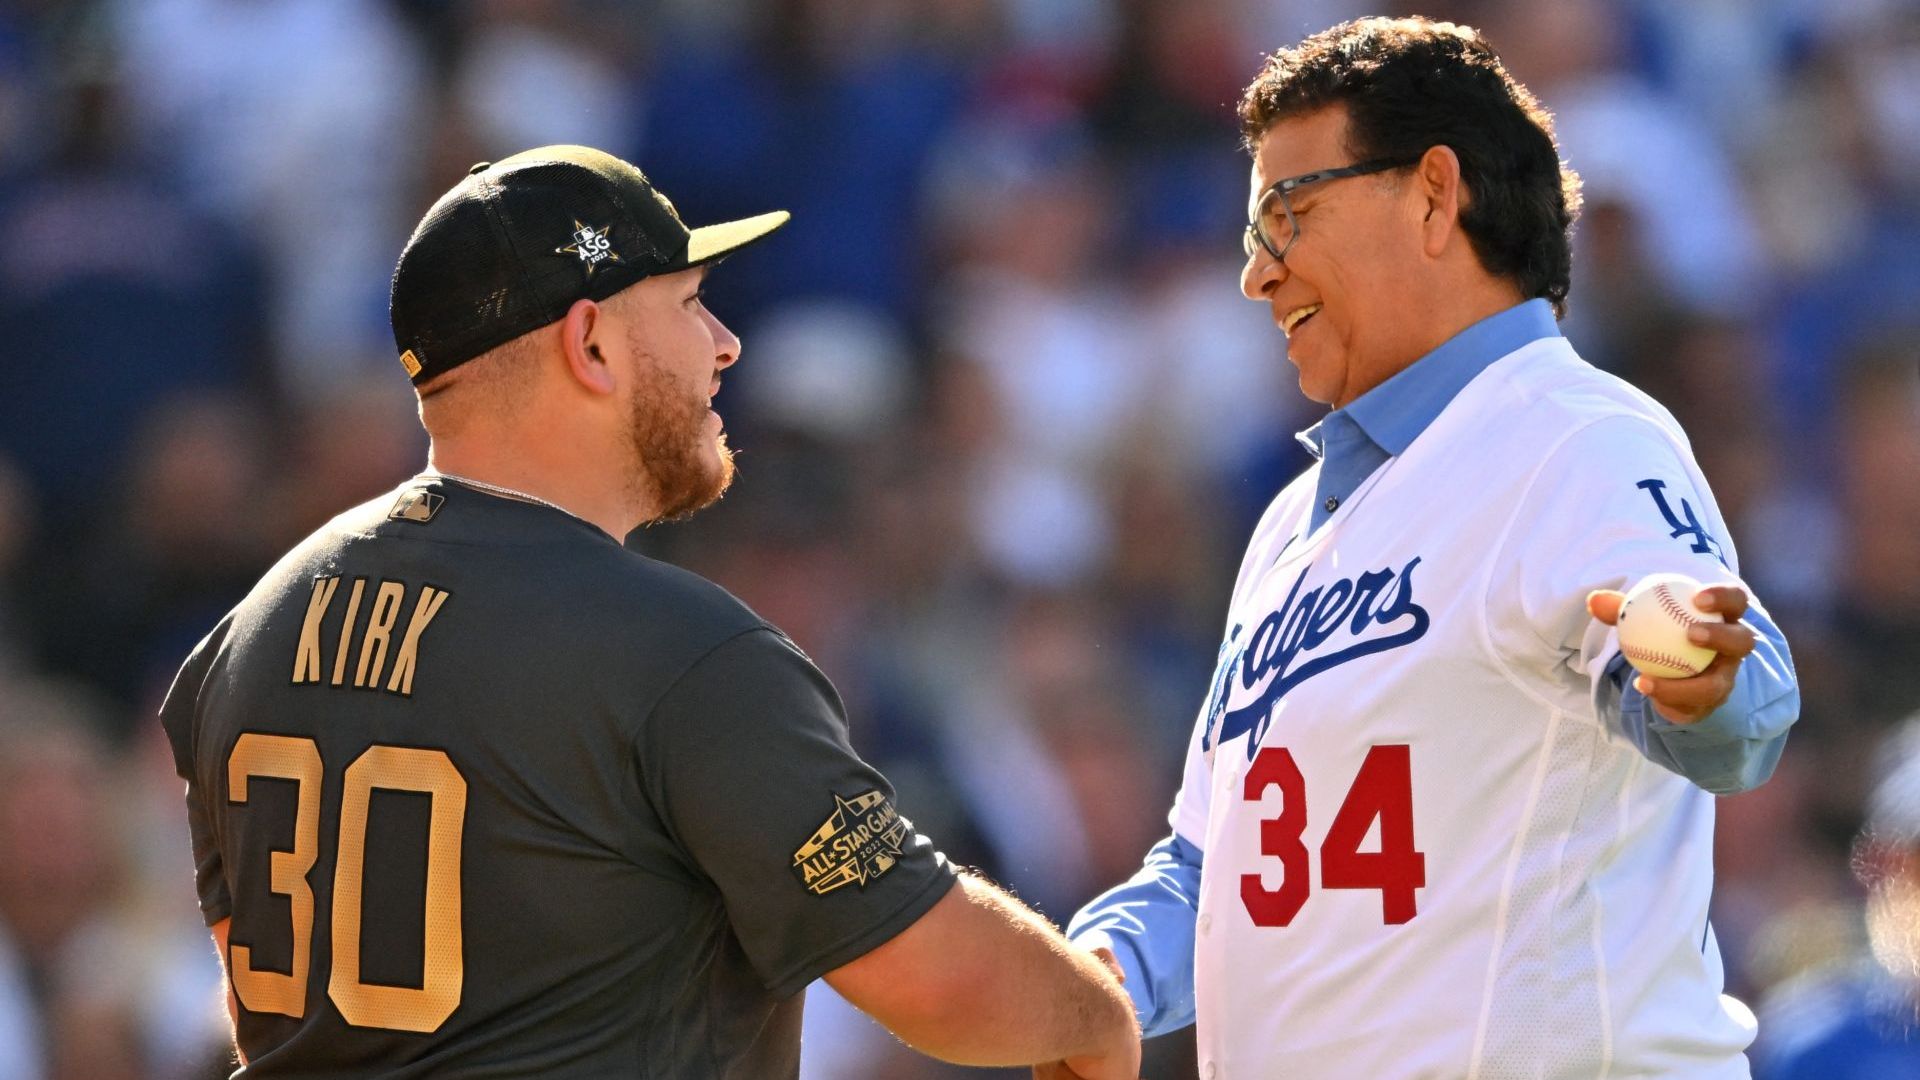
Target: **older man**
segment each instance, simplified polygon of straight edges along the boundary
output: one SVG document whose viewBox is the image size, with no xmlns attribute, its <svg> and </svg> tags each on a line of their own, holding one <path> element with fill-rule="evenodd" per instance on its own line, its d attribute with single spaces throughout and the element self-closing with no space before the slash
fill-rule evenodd
<svg viewBox="0 0 1920 1080">
<path fill-rule="evenodd" d="M 202 909 L 228 968 L 244 1076 L 794 1077 L 798 1073 L 801 989 L 818 977 L 926 1053 L 973 1064 L 1050 1062 L 1085 1076 L 1134 1077 L 1140 1052 L 1134 1019 L 1113 976 L 990 883 L 955 871 L 897 810 L 889 783 L 851 750 L 840 702 L 825 678 L 786 637 L 709 581 L 625 551 L 620 540 L 640 524 L 686 515 L 720 497 L 733 469 L 712 399 L 741 344 L 701 302 L 709 264 L 781 225 L 785 212 L 690 231 L 637 168 L 595 150 L 561 145 L 478 166 L 429 210 L 403 251 L 393 282 L 393 329 L 431 441 L 429 472 L 329 523 L 284 558 L 188 659 L 162 711 L 188 798 Z"/>
<path fill-rule="evenodd" d="M 1169 836 L 1139 874 L 1078 914 L 1069 936 L 1111 958 L 1151 1035 L 1197 1020 L 1202 1077 L 1746 1077 L 1752 1013 L 1722 993 L 1721 963 L 1707 919 L 1715 794 L 1746 790 L 1769 776 L 1799 705 L 1785 642 L 1739 581 L 1732 543 L 1683 433 L 1658 403 L 1582 362 L 1555 326 L 1567 294 L 1578 181 L 1558 158 L 1548 116 L 1473 30 L 1414 18 L 1344 23 L 1274 55 L 1245 93 L 1240 110 L 1254 165 L 1242 292 L 1270 308 L 1306 395 L 1332 409 L 1303 439 L 1320 461 L 1278 495 L 1253 534 L 1232 595 L 1218 667 L 1193 735 Z M 1650 679 L 1625 665 L 1612 629 L 1623 587 L 1658 570 L 1715 582 L 1697 600 L 1730 621 L 1694 631 L 1719 656 L 1695 678 Z"/>
</svg>

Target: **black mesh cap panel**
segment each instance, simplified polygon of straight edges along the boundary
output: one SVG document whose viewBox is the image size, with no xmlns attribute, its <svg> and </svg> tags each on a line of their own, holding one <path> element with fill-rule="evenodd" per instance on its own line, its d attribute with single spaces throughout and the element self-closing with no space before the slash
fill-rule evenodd
<svg viewBox="0 0 1920 1080">
<path fill-rule="evenodd" d="M 390 314 L 402 362 L 416 385 L 514 338 L 557 320 L 580 298 L 602 300 L 650 275 L 673 272 L 712 260 L 770 232 L 787 219 L 785 212 L 689 231 L 671 205 L 635 166 L 600 151 L 578 146 L 553 146 L 527 151 L 497 163 L 478 165 L 428 211 L 403 250 L 393 278 Z"/>
</svg>

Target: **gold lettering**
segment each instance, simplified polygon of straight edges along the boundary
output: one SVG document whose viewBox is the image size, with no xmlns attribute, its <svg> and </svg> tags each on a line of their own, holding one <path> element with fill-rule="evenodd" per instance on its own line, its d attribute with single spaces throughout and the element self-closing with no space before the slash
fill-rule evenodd
<svg viewBox="0 0 1920 1080">
<path fill-rule="evenodd" d="M 377 687 L 384 667 L 392 629 L 405 593 L 405 584 L 384 579 L 379 586 L 362 643 L 354 683 L 356 688 L 372 685 Z"/>
<path fill-rule="evenodd" d="M 354 581 L 343 619 L 336 649 L 336 657 L 331 679 L 331 685 L 338 686 L 343 684 L 347 659 L 351 649 L 352 634 L 366 579 L 358 576 Z"/>
<path fill-rule="evenodd" d="M 401 648 L 396 656 L 392 675 L 387 686 L 388 691 L 410 696 L 417 660 L 419 641 L 425 629 L 435 617 L 449 595 L 447 591 L 437 590 L 431 586 L 423 586 L 422 591 L 403 637 Z"/>
<path fill-rule="evenodd" d="M 320 639 L 320 624 L 339 583 L 338 576 L 315 579 L 296 652 L 292 683 L 319 682 L 322 663 Z"/>
<path fill-rule="evenodd" d="M 437 1030 L 457 1008 L 463 995 L 464 975 L 461 874 L 462 838 L 467 801 L 467 782 L 444 751 L 375 744 L 345 771 L 340 816 L 340 831 L 332 907 L 332 964 L 327 993 L 349 1025 L 426 1033 Z M 431 796 L 424 915 L 422 985 L 418 989 L 362 983 L 360 954 L 365 856 L 372 792 L 376 789 L 427 793 Z"/>
<path fill-rule="evenodd" d="M 238 1000 L 250 1011 L 274 1013 L 298 1019 L 304 1016 L 316 899 L 307 878 L 317 860 L 323 767 L 316 743 L 309 738 L 247 733 L 240 735 L 228 759 L 229 803 L 248 803 L 251 776 L 294 780 L 297 800 L 291 850 L 271 850 L 268 862 L 270 891 L 289 898 L 292 942 L 291 971 L 285 974 L 253 968 L 251 946 L 229 941 L 231 981 Z"/>
</svg>

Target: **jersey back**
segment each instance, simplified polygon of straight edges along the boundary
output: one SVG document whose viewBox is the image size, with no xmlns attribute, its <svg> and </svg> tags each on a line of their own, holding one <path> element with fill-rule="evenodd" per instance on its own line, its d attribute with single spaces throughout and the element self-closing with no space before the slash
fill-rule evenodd
<svg viewBox="0 0 1920 1080">
<path fill-rule="evenodd" d="M 632 553 L 581 520 L 430 477 L 341 516 L 284 558 L 192 655 L 162 712 L 188 792 L 203 911 L 210 925 L 230 917 L 228 961 L 248 1075 L 783 1076 L 797 1071 L 800 986 L 910 922 L 938 897 L 947 868 L 896 814 L 889 821 L 898 871 L 829 902 L 792 868 L 793 854 L 848 800 L 891 811 L 891 791 L 848 748 L 838 699 L 793 646 L 716 585 Z M 784 767 L 797 783 L 742 811 L 751 793 L 726 788 L 731 765 L 746 779 Z M 795 731 L 809 749 L 795 751 L 764 730 Z"/>
</svg>

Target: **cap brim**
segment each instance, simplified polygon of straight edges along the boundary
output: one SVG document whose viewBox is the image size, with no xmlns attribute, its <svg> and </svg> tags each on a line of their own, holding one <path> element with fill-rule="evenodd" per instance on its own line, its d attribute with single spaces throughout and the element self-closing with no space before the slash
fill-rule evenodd
<svg viewBox="0 0 1920 1080">
<path fill-rule="evenodd" d="M 787 222 L 791 216 L 789 212 L 781 210 L 735 221 L 700 227 L 690 231 L 687 253 L 687 265 L 693 266 L 711 262 L 767 235 Z"/>
</svg>

